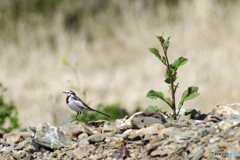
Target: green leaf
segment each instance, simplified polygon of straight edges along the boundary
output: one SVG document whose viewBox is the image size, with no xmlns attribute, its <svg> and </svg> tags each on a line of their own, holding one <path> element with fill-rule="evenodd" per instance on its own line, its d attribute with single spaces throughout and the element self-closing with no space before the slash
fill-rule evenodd
<svg viewBox="0 0 240 160">
<path fill-rule="evenodd" d="M 167 50 L 170 45 L 170 40 L 169 42 L 170 38 L 169 36 L 166 40 L 162 37 L 164 36 L 156 36 L 159 41 L 160 42 L 162 47 L 163 47 L 164 50 Z"/>
<path fill-rule="evenodd" d="M 165 76 L 165 80 L 164 81 L 168 84 L 170 84 L 169 72 L 167 68 L 166 69 Z"/>
<path fill-rule="evenodd" d="M 194 86 L 190 86 L 192 87 L 188 87 L 188 89 L 184 91 L 182 95 L 182 99 L 186 100 L 184 101 L 190 100 L 198 96 L 199 95 L 198 91 L 198 87 Z"/>
<path fill-rule="evenodd" d="M 170 84 L 170 80 L 169 73 L 168 69 L 166 69 L 165 76 L 165 80 L 164 81 L 169 84 Z M 173 78 L 173 82 L 175 82 L 177 78 L 177 72 L 175 70 L 171 69 L 171 73 Z"/>
<path fill-rule="evenodd" d="M 170 40 L 169 42 L 170 38 L 169 36 L 165 42 L 164 43 L 164 47 L 163 45 L 164 49 L 166 49 L 167 50 L 170 45 Z"/>
<path fill-rule="evenodd" d="M 151 90 L 147 93 L 147 97 L 152 99 L 156 99 L 159 98 L 169 105 L 171 108 L 172 104 L 172 100 L 169 98 L 165 98 L 163 93 L 159 91 L 159 92 L 152 90 Z"/>
<path fill-rule="evenodd" d="M 160 53 L 159 55 L 159 51 L 155 48 L 149 48 L 149 51 L 152 53 L 160 60 L 162 59 Z"/>
<path fill-rule="evenodd" d="M 183 57 L 180 57 L 180 58 L 170 65 L 171 73 L 171 74 L 173 78 L 173 82 L 175 82 L 177 78 L 177 70 L 179 66 L 180 68 L 180 66 L 185 64 L 187 61 L 187 59 Z M 170 80 L 168 67 L 166 70 L 165 77 L 165 82 L 169 84 L 170 84 Z"/>
<path fill-rule="evenodd" d="M 157 106 L 154 106 L 150 105 L 149 107 L 145 109 L 146 112 L 151 113 L 161 113 L 162 111 L 162 109 Z"/>
<path fill-rule="evenodd" d="M 176 70 L 181 66 L 185 64 L 186 62 L 187 64 L 188 59 L 187 59 L 183 57 L 178 57 L 180 58 L 175 61 L 173 61 L 175 62 L 170 65 L 171 67 L 172 68 Z"/>
<path fill-rule="evenodd" d="M 185 101 L 190 100 L 198 96 L 199 95 L 198 91 L 198 87 L 194 86 L 190 86 L 192 87 L 188 87 L 188 89 L 183 92 L 180 103 L 179 104 L 179 108 L 178 106 L 179 110 L 183 105 Z"/>
<path fill-rule="evenodd" d="M 153 90 L 151 90 L 147 93 L 147 97 L 153 99 L 161 98 L 161 100 L 163 96 L 164 98 L 164 94 L 162 92 L 158 92 Z"/>
<path fill-rule="evenodd" d="M 159 41 L 161 44 L 163 46 L 165 42 L 165 38 L 164 40 L 163 36 L 156 36 Z"/>
<path fill-rule="evenodd" d="M 162 61 L 163 64 L 166 65 L 166 58 L 165 57 L 160 55 L 158 50 L 155 48 L 149 48 L 149 51 L 155 55 L 160 61 Z"/>
</svg>

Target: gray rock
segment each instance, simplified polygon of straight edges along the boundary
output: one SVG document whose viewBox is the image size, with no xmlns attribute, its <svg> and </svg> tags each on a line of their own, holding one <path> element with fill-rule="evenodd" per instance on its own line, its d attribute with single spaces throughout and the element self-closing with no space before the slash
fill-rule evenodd
<svg viewBox="0 0 240 160">
<path fill-rule="evenodd" d="M 37 148 L 31 144 L 27 144 L 24 148 L 24 150 L 31 154 L 37 151 Z"/>
<path fill-rule="evenodd" d="M 153 124 L 163 124 L 167 122 L 163 115 L 159 113 L 147 113 L 141 112 L 143 113 L 135 114 L 134 116 L 131 120 L 132 127 L 135 129 L 138 129 L 151 126 Z"/>
<path fill-rule="evenodd" d="M 218 124 L 219 129 L 225 132 L 229 132 L 231 130 L 236 126 L 240 126 L 240 119 L 233 119 L 229 120 L 223 121 Z"/>
<path fill-rule="evenodd" d="M 31 160 L 31 155 L 30 155 L 25 151 L 14 151 L 13 153 L 13 157 L 17 160 Z"/>
<path fill-rule="evenodd" d="M 89 143 L 88 139 L 84 139 L 78 142 L 79 146 L 85 146 L 89 145 Z"/>
<path fill-rule="evenodd" d="M 116 151 L 118 152 L 118 154 L 117 158 L 120 159 L 125 159 L 129 157 L 130 157 L 130 153 L 128 149 L 127 150 L 126 146 L 123 146 L 120 150 Z"/>
<path fill-rule="evenodd" d="M 191 120 L 189 116 L 181 116 L 178 120 L 177 124 L 183 127 L 188 127 L 186 126 L 192 125 L 196 123 L 192 118 Z"/>
<path fill-rule="evenodd" d="M 99 127 L 103 127 L 106 122 L 109 122 L 105 120 L 99 120 L 97 121 L 89 121 L 88 124 L 89 126 L 93 126 L 99 128 Z"/>
<path fill-rule="evenodd" d="M 29 132 L 14 132 L 10 133 L 7 133 L 3 135 L 3 139 L 5 139 L 6 143 L 9 144 L 14 143 L 18 143 L 23 141 L 27 138 L 29 138 L 33 135 Z"/>
<path fill-rule="evenodd" d="M 144 137 L 147 137 L 151 135 L 159 134 L 159 132 L 161 132 L 165 127 L 161 124 L 154 124 L 150 126 L 145 128 L 142 128 L 138 130 L 130 129 L 124 132 L 124 133 L 122 134 L 127 135 L 128 139 L 134 140 L 135 139 L 144 139 Z"/>
<path fill-rule="evenodd" d="M 3 152 L 8 153 L 12 151 L 13 151 L 14 148 L 12 146 L 6 147 L 8 146 L 4 146 L 0 151 L 0 153 Z"/>
<path fill-rule="evenodd" d="M 223 120 L 230 119 L 228 120 L 233 119 L 240 119 L 240 105 L 238 104 L 232 104 L 234 105 L 229 104 L 227 105 L 216 105 L 212 110 L 212 114 L 217 115 L 221 115 L 221 116 Z"/>
<path fill-rule="evenodd" d="M 73 156 L 77 158 L 75 159 L 86 159 L 88 157 L 95 151 L 96 147 L 93 145 L 86 145 L 88 146 L 84 146 L 76 148 L 73 152 Z"/>
<path fill-rule="evenodd" d="M 172 150 L 168 148 L 160 148 L 158 149 L 157 149 L 153 151 L 152 151 L 150 155 L 154 157 L 158 156 L 163 157 L 165 157 L 174 153 L 174 150 Z"/>
<path fill-rule="evenodd" d="M 208 114 L 204 120 L 204 121 L 208 122 L 212 122 L 217 123 L 223 120 L 223 118 L 221 114 L 215 113 L 210 113 L 212 114 Z"/>
<path fill-rule="evenodd" d="M 59 153 L 60 155 L 60 150 L 55 150 L 55 151 L 51 153 L 49 157 L 52 159 L 54 158 L 58 158 Z"/>
<path fill-rule="evenodd" d="M 152 113 L 138 112 L 134 114 L 129 118 L 126 117 L 122 120 L 116 120 L 116 126 L 120 131 L 124 131 L 128 129 L 138 129 L 146 127 L 148 127 L 153 124 L 163 124 L 167 122 L 163 115 L 159 113 Z"/>
<path fill-rule="evenodd" d="M 157 134 L 165 129 L 165 127 L 161 124 L 153 124 L 145 128 L 142 128 L 138 130 L 137 131 L 136 133 L 140 135 L 150 135 Z"/>
<path fill-rule="evenodd" d="M 203 137 L 206 136 L 215 132 L 215 129 L 212 127 L 203 127 L 205 128 L 200 128 L 198 131 L 198 132 L 202 138 Z"/>
<path fill-rule="evenodd" d="M 0 139 L 0 144 L 5 144 L 6 142 L 4 139 Z"/>
<path fill-rule="evenodd" d="M 174 136 L 179 135 L 183 132 L 179 129 L 174 127 L 168 127 L 170 128 L 166 128 L 162 130 L 163 131 L 158 134 L 163 134 L 165 138 L 166 137 L 176 137 Z"/>
<path fill-rule="evenodd" d="M 98 134 L 94 134 L 88 137 L 87 139 L 90 143 L 94 143 L 104 141 L 104 140 L 106 137 L 106 135 L 101 133 L 96 133 Z"/>
<path fill-rule="evenodd" d="M 198 139 L 198 133 L 195 131 L 190 131 L 192 130 L 184 132 L 183 132 L 179 134 L 178 134 L 174 137 L 177 144 L 178 143 L 183 143 L 195 141 L 195 139 Z"/>
<path fill-rule="evenodd" d="M 140 137 L 140 135 L 135 132 L 138 131 L 133 129 L 129 129 L 122 134 L 127 135 L 127 138 L 130 140 L 135 140 L 133 141 L 139 140 L 144 137 Z"/>
<path fill-rule="evenodd" d="M 93 133 L 89 127 L 88 127 L 84 124 L 80 122 L 75 121 L 75 122 L 67 124 L 63 126 L 61 126 L 60 125 L 59 130 L 70 138 L 70 139 L 77 140 L 77 138 L 80 134 L 85 133 L 87 133 L 89 135 L 93 134 Z"/>
<path fill-rule="evenodd" d="M 15 147 L 16 150 L 20 150 L 26 147 L 28 143 L 29 145 L 31 143 L 31 139 L 29 139 L 24 141 L 23 141 L 17 144 Z"/>
<path fill-rule="evenodd" d="M 204 150 L 201 146 L 198 147 L 194 148 L 191 152 L 191 153 L 188 157 L 188 158 L 196 160 L 194 159 L 201 159 L 202 156 L 203 158 Z"/>
<path fill-rule="evenodd" d="M 52 125 L 45 123 L 41 123 L 43 124 L 39 124 L 35 129 L 37 130 L 34 130 L 34 128 L 30 128 L 33 130 L 34 135 L 33 139 L 40 145 L 48 148 L 55 149 L 69 145 L 70 145 L 74 142 L 70 142 L 72 141 L 60 131 L 59 130 L 57 127 L 51 126 Z"/>
<path fill-rule="evenodd" d="M 80 134 L 78 137 L 78 141 L 80 141 L 87 138 L 88 136 L 88 134 L 84 133 Z"/>
<path fill-rule="evenodd" d="M 103 128 L 105 132 L 112 132 L 116 133 L 117 131 L 117 127 L 115 126 L 113 126 L 109 123 L 111 122 L 106 121 L 108 122 L 105 122 L 103 127 L 105 128 Z"/>
</svg>

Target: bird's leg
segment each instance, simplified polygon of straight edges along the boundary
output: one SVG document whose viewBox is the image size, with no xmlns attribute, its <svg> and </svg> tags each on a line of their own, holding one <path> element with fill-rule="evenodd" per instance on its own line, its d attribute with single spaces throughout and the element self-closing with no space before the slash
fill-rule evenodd
<svg viewBox="0 0 240 160">
<path fill-rule="evenodd" d="M 78 120 L 78 118 L 81 113 L 82 112 L 77 112 L 77 114 L 74 120 L 73 119 L 70 123 L 74 121 Z"/>
<path fill-rule="evenodd" d="M 77 121 L 80 114 L 81 116 L 81 112 L 76 112 L 78 113 L 76 119 Z"/>
<path fill-rule="evenodd" d="M 78 118 L 79 112 L 77 112 L 77 114 L 74 120 L 73 119 L 70 123 L 77 120 Z"/>
<path fill-rule="evenodd" d="M 79 112 L 77 112 L 77 114 L 75 118 L 76 121 L 78 118 Z"/>
</svg>

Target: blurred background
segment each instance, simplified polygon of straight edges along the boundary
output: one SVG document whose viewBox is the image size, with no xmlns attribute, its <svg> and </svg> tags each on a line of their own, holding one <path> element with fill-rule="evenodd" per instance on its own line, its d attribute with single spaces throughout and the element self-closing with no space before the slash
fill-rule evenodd
<svg viewBox="0 0 240 160">
<path fill-rule="evenodd" d="M 179 102 L 182 92 L 189 86 L 195 85 L 199 87 L 200 96 L 193 100 L 186 102 L 183 107 L 198 108 L 203 112 L 207 112 L 218 103 L 232 103 L 239 102 L 239 89 L 240 85 L 239 66 L 240 49 L 239 45 L 240 39 L 240 22 L 239 18 L 240 12 L 240 1 L 234 0 L 188 0 L 184 1 L 176 0 L 134 0 L 130 1 L 108 0 L 90 0 L 86 1 L 68 0 L 0 0 L 0 81 L 8 90 L 5 97 L 8 101 L 12 100 L 17 107 L 20 126 L 25 127 L 43 122 L 49 122 L 56 125 L 61 123 L 65 118 L 74 113 L 67 106 L 65 100 L 66 96 L 61 92 L 70 89 L 76 92 L 90 107 L 95 108 L 99 104 L 111 104 L 118 103 L 129 111 L 133 111 L 137 107 L 144 109 L 151 105 L 157 105 L 170 112 L 168 106 L 159 100 L 146 99 L 146 93 L 152 89 L 168 93 L 168 87 L 164 82 L 165 68 L 155 56 L 149 52 L 148 48 L 154 47 L 161 50 L 161 46 L 155 36 L 164 34 L 166 38 L 170 36 L 169 58 L 171 62 L 183 55 L 190 61 L 178 70 L 179 87 L 176 101 Z"/>
</svg>

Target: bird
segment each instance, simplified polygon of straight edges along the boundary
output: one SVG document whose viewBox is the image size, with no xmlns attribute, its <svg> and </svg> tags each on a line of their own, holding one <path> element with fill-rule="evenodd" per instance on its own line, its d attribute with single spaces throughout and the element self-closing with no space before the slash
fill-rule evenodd
<svg viewBox="0 0 240 160">
<path fill-rule="evenodd" d="M 73 120 L 70 122 L 77 120 L 78 120 L 78 118 L 82 111 L 93 111 L 99 113 L 108 117 L 110 117 L 110 116 L 106 114 L 91 108 L 80 99 L 76 94 L 76 93 L 70 90 L 66 91 L 62 91 L 67 95 L 66 100 L 66 102 L 70 109 L 71 109 L 77 112 L 77 114 L 74 120 Z"/>
</svg>

